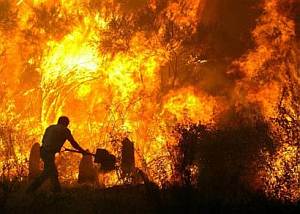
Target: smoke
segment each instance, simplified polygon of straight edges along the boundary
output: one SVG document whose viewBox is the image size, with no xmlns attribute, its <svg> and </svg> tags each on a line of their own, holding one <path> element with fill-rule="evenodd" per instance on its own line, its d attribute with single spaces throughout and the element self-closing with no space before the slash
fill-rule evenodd
<svg viewBox="0 0 300 214">
<path fill-rule="evenodd" d="M 0 94 L 0 106 L 3 113 L 0 124 L 7 124 L 7 118 L 11 117 L 11 126 L 23 131 L 29 140 L 25 144 L 29 150 L 33 137 L 40 138 L 43 128 L 55 121 L 60 114 L 69 114 L 74 135 L 88 148 L 105 147 L 117 153 L 118 140 L 125 136 L 134 141 L 139 158 L 138 165 L 147 168 L 152 176 L 158 169 L 149 164 L 168 156 L 168 145 L 176 145 L 178 141 L 172 134 L 176 124 L 200 123 L 218 128 L 238 126 L 238 120 L 248 120 L 254 123 L 261 116 L 272 128 L 274 118 L 292 118 L 299 121 L 299 19 L 298 15 L 299 7 L 298 1 L 226 0 L 181 0 L 177 1 L 155 0 L 143 1 L 133 0 L 99 1 L 95 0 L 75 1 L 44 0 L 26 1 L 14 1 L 2 0 L 0 4 L 0 73 L 1 77 Z M 159 162 L 169 180 L 172 176 L 172 160 L 167 158 Z M 16 153 L 25 160 L 27 153 Z M 282 116 L 280 108 L 287 112 Z M 278 148 L 283 143 L 279 139 Z"/>
</svg>

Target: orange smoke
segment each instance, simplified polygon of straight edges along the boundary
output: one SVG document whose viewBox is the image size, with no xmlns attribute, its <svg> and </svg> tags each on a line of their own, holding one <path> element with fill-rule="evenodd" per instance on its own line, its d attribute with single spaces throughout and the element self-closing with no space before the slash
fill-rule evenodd
<svg viewBox="0 0 300 214">
<path fill-rule="evenodd" d="M 68 115 L 71 120 L 70 127 L 76 139 L 85 147 L 94 150 L 99 147 L 108 149 L 117 156 L 122 138 L 127 137 L 134 141 L 137 166 L 147 173 L 150 178 L 160 184 L 164 181 L 171 181 L 174 164 L 170 155 L 169 146 L 178 144 L 178 136 L 174 136 L 174 127 L 178 124 L 200 123 L 217 127 L 219 118 L 224 110 L 236 103 L 258 103 L 265 119 L 275 131 L 278 125 L 272 122 L 281 113 L 280 104 L 289 113 L 284 116 L 299 120 L 299 103 L 295 102 L 299 87 L 300 79 L 297 70 L 298 60 L 296 56 L 298 49 L 295 43 L 295 22 L 281 8 L 283 3 L 279 0 L 264 1 L 262 14 L 252 34 L 255 43 L 255 47 L 233 63 L 239 65 L 241 77 L 237 82 L 232 81 L 233 86 L 226 85 L 226 96 L 222 97 L 211 93 L 199 81 L 208 77 L 202 74 L 209 73 L 211 68 L 199 66 L 211 61 L 197 52 L 206 53 L 198 43 L 199 31 L 207 0 L 190 0 L 168 1 L 152 0 L 146 1 L 130 0 L 126 1 L 112 0 L 95 1 L 91 0 L 2 0 L 0 4 L 1 13 L 0 18 L 0 105 L 0 156 L 0 167 L 12 166 L 7 176 L 18 175 L 18 168 L 11 165 L 25 166 L 31 145 L 40 141 L 44 128 L 57 120 L 60 115 Z M 266 156 L 271 166 L 266 173 L 271 182 L 264 187 L 266 192 L 272 194 L 277 183 L 283 176 L 283 165 L 294 158 L 297 151 L 295 145 L 285 144 L 283 137 L 278 144 L 278 156 Z M 61 171 L 69 172 L 61 176 L 66 180 L 76 179 L 78 168 L 79 156 L 60 155 Z M 209 75 L 209 84 L 222 82 L 225 77 L 215 77 L 212 71 Z M 117 175 L 107 175 L 106 185 L 112 185 L 117 182 Z M 298 191 L 292 188 L 290 200 L 297 200 L 300 196 Z M 288 192 L 283 184 L 280 199 Z M 194 45 L 197 53 L 187 50 Z M 78 158 L 71 162 L 67 157 Z M 287 94 L 282 100 L 284 88 Z M 192 81 L 185 76 L 195 77 Z M 288 5 L 293 1 L 284 0 Z M 296 176 L 298 168 L 292 176 Z"/>
</svg>

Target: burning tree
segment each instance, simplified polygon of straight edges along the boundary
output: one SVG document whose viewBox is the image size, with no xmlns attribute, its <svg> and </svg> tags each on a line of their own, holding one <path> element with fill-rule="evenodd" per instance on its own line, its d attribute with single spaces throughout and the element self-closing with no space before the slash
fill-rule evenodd
<svg viewBox="0 0 300 214">
<path fill-rule="evenodd" d="M 296 1 L 267 1 L 263 4 L 265 13 L 261 17 L 259 23 L 253 32 L 256 44 L 256 49 L 248 54 L 241 63 L 241 68 L 245 73 L 246 77 L 242 82 L 242 88 L 247 87 L 247 99 L 251 102 L 260 102 L 262 107 L 263 113 L 271 125 L 274 138 L 274 143 L 278 150 L 273 154 L 268 154 L 269 166 L 267 167 L 266 186 L 266 191 L 280 198 L 294 201 L 299 199 L 299 189 L 295 186 L 299 186 L 299 159 L 298 155 L 299 151 L 299 70 L 299 59 L 297 55 L 299 51 L 299 42 L 296 38 L 296 24 L 293 18 L 297 5 Z"/>
<path fill-rule="evenodd" d="M 92 150 L 103 146 L 118 157 L 121 142 L 126 136 L 134 142 L 136 163 L 152 180 L 161 185 L 176 182 L 201 186 L 207 175 L 216 175 L 216 170 L 222 170 L 229 180 L 236 175 L 241 183 L 253 184 L 254 178 L 258 178 L 259 188 L 270 196 L 293 201 L 299 200 L 299 192 L 295 189 L 299 183 L 296 178 L 299 173 L 299 164 L 297 160 L 299 120 L 299 21 L 296 15 L 300 4 L 295 0 L 245 1 L 203 0 L 149 0 L 145 1 L 131 0 L 74 0 L 70 1 L 54 0 L 30 0 L 12 1 L 2 0 L 0 4 L 0 38 L 1 82 L 0 86 L 1 128 L 1 166 L 7 158 L 26 160 L 31 145 L 41 137 L 43 129 L 64 113 L 71 118 L 71 127 L 75 136 L 85 146 Z M 63 164 L 72 156 L 61 155 L 61 168 L 70 173 L 64 175 L 65 180 L 75 178 L 79 158 L 70 165 Z M 223 147 L 228 153 L 219 152 L 214 167 L 209 167 L 212 161 L 208 155 L 215 146 Z M 241 167 L 234 172 L 226 174 L 233 162 L 229 157 L 241 161 Z M 247 166 L 255 163 L 250 153 L 258 155 L 262 167 L 255 169 Z M 246 142 L 245 137 L 254 145 L 248 149 L 241 149 L 240 144 Z M 108 175 L 108 184 L 118 183 L 115 177 Z M 226 166 L 220 169 L 218 160 L 225 160 Z M 25 142 L 20 149 L 17 142 L 21 139 Z M 14 133 L 16 137 L 9 137 L 8 131 Z M 221 136 L 227 139 L 221 146 Z M 245 161 L 239 156 L 239 152 L 245 155 Z M 255 141 L 253 136 L 258 136 L 259 140 Z M 269 149 L 270 143 L 275 150 Z"/>
</svg>

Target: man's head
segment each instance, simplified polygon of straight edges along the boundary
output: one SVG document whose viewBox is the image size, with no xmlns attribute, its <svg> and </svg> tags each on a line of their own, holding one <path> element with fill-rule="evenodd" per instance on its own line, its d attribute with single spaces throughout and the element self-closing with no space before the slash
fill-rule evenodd
<svg viewBox="0 0 300 214">
<path fill-rule="evenodd" d="M 60 116 L 62 117 L 59 117 L 58 122 L 58 124 L 60 124 L 66 127 L 69 125 L 69 121 L 68 117 L 64 116 Z"/>
</svg>

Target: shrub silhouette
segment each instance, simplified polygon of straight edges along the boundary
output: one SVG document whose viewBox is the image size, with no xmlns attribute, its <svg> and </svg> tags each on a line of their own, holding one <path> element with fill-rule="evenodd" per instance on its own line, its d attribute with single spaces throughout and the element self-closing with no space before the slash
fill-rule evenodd
<svg viewBox="0 0 300 214">
<path fill-rule="evenodd" d="M 266 122 L 263 120 L 255 106 L 249 106 L 249 107 L 231 111 L 227 113 L 226 121 L 220 122 L 219 128 L 212 128 L 199 124 L 193 124 L 188 126 L 182 126 L 178 125 L 177 132 L 181 134 L 181 138 L 178 146 L 181 154 L 179 157 L 176 169 L 182 180 L 184 185 L 192 185 L 191 177 L 186 168 L 192 164 L 196 164 L 199 169 L 199 173 L 197 181 L 197 188 L 207 197 L 213 199 L 222 199 L 227 198 L 228 200 L 240 198 L 241 199 L 246 198 L 241 195 L 253 191 L 253 185 L 251 185 L 260 169 L 264 167 L 263 151 L 273 152 L 273 142 L 269 133 L 269 128 Z"/>
</svg>

